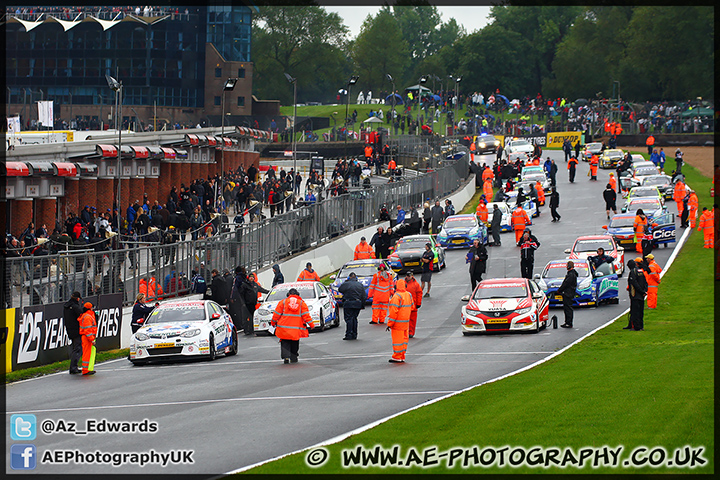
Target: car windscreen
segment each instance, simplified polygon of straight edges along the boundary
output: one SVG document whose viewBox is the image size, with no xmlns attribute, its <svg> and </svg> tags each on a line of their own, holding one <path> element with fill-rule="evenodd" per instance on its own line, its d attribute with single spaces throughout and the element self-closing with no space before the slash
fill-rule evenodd
<svg viewBox="0 0 720 480">
<path fill-rule="evenodd" d="M 520 283 L 516 284 L 506 284 L 485 286 L 481 286 L 475 290 L 472 298 L 478 300 L 500 298 L 523 298 L 527 297 L 527 289 L 525 285 Z"/>
<path fill-rule="evenodd" d="M 426 243 L 431 243 L 429 238 L 418 238 L 414 239 L 403 239 L 397 242 L 396 247 L 397 250 L 422 249 L 424 249 Z"/>
<path fill-rule="evenodd" d="M 471 218 L 464 218 L 456 219 L 448 218 L 444 224 L 444 228 L 472 228 L 477 226 L 477 222 Z"/>
<path fill-rule="evenodd" d="M 303 300 L 314 299 L 316 298 L 314 283 L 308 283 L 308 286 L 301 287 L 296 285 L 294 286 L 278 286 L 272 289 L 265 300 L 268 302 L 279 301 L 287 297 L 288 291 L 292 288 L 296 289 Z"/>
<path fill-rule="evenodd" d="M 660 176 L 658 177 L 650 177 L 646 178 L 643 182 L 643 185 L 654 186 L 660 186 L 669 185 L 670 181 L 669 177 Z"/>
<path fill-rule="evenodd" d="M 657 169 L 654 167 L 642 167 L 635 170 L 635 176 L 643 176 L 655 174 L 657 173 Z"/>
<path fill-rule="evenodd" d="M 586 145 L 586 149 L 593 151 L 594 150 L 599 150 L 602 148 L 602 144 L 600 143 L 590 143 Z"/>
<path fill-rule="evenodd" d="M 613 228 L 634 227 L 634 217 L 614 217 L 610 223 L 610 227 Z"/>
<path fill-rule="evenodd" d="M 658 190 L 654 187 L 650 186 L 648 187 L 635 187 L 630 190 L 629 196 L 634 197 L 649 197 L 658 196 Z"/>
<path fill-rule="evenodd" d="M 610 151 L 612 152 L 605 152 L 605 155 L 610 158 L 622 158 L 623 156 L 622 152 L 614 152 Z"/>
<path fill-rule="evenodd" d="M 578 240 L 575 244 L 573 251 L 577 253 L 586 252 L 596 252 L 598 248 L 603 248 L 606 252 L 610 252 L 615 251 L 611 240 L 607 239 L 593 239 L 591 240 Z"/>
<path fill-rule="evenodd" d="M 645 198 L 641 201 L 632 201 L 628 204 L 627 211 L 630 212 L 634 212 L 638 209 L 643 209 L 643 211 L 650 211 L 655 210 L 663 208 L 662 207 L 660 200 L 649 200 Z"/>
<path fill-rule="evenodd" d="M 191 304 L 193 305 L 180 304 L 176 305 L 171 305 L 163 306 L 154 310 L 147 319 L 146 324 L 175 323 L 196 322 L 206 320 L 206 314 L 204 305 Z"/>
<path fill-rule="evenodd" d="M 566 263 L 560 263 L 556 264 L 552 264 L 548 265 L 542 275 L 542 278 L 553 279 L 560 278 L 564 278 L 567 273 Z M 589 272 L 588 268 L 586 264 L 579 264 L 575 263 L 574 268 L 577 272 L 579 277 L 585 277 L 589 276 Z"/>
<path fill-rule="evenodd" d="M 342 268 L 337 277 L 338 279 L 343 280 L 347 279 L 350 273 L 353 272 L 359 277 L 370 277 L 378 272 L 377 265 L 373 264 L 364 264 L 362 265 L 355 265 L 349 266 Z"/>
<path fill-rule="evenodd" d="M 512 143 L 511 147 L 516 148 L 522 146 L 528 146 L 532 145 L 527 141 L 523 140 L 518 140 L 513 142 Z"/>
</svg>

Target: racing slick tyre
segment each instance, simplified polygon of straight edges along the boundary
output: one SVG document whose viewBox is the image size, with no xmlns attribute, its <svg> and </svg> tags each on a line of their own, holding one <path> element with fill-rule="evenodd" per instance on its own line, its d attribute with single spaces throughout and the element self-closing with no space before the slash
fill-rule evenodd
<svg viewBox="0 0 720 480">
<path fill-rule="evenodd" d="M 339 327 L 340 325 L 339 311 L 339 307 L 340 306 L 336 305 L 335 310 L 335 318 L 333 324 L 334 327 Z"/>
<path fill-rule="evenodd" d="M 212 361 L 216 359 L 217 352 L 216 354 L 216 348 L 214 340 L 214 336 L 211 334 L 208 341 L 209 343 L 209 348 L 208 361 Z"/>
<path fill-rule="evenodd" d="M 325 321 L 324 318 L 322 308 L 319 312 L 319 316 L 320 326 L 318 330 L 319 331 L 321 332 L 326 330 L 327 326 Z"/>
<path fill-rule="evenodd" d="M 539 318 L 537 318 L 535 323 L 535 327 L 532 331 L 532 333 L 536 334 L 539 333 L 540 329 Z"/>
<path fill-rule="evenodd" d="M 230 349 L 227 354 L 227 356 L 233 356 L 237 354 L 238 352 L 238 337 L 237 332 L 235 328 L 233 328 L 231 333 L 232 337 L 232 343 L 230 347 Z"/>
</svg>

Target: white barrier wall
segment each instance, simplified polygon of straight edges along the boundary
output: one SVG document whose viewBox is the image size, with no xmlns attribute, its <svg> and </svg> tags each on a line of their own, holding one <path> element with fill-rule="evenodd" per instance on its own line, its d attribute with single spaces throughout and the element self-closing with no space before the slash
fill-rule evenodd
<svg viewBox="0 0 720 480">
<path fill-rule="evenodd" d="M 384 221 L 365 228 L 347 233 L 316 248 L 288 258 L 278 263 L 286 283 L 295 281 L 300 272 L 308 262 L 312 263 L 314 269 L 321 277 L 337 270 L 353 258 L 355 248 L 364 235 L 369 242 L 379 226 L 389 228 L 389 222 Z M 450 199 L 458 213 L 475 194 L 475 176 L 471 175 L 466 184 L 453 194 L 440 200 L 443 207 L 445 199 Z M 121 340 L 121 348 L 128 348 L 131 332 L 130 324 L 132 315 L 132 306 L 123 308 L 122 331 L 126 332 Z M 258 272 L 258 280 L 262 286 L 269 289 L 272 284 L 274 274 L 271 265 Z M 201 299 L 202 295 L 191 295 L 182 298 L 190 300 L 195 299 Z M 206 279 L 209 284 L 210 279 Z"/>
</svg>

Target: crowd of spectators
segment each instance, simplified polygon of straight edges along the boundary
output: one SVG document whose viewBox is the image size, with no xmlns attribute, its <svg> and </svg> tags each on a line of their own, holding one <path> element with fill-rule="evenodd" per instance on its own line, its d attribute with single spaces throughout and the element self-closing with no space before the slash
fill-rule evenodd
<svg viewBox="0 0 720 480">
<path fill-rule="evenodd" d="M 37 21 L 41 15 L 51 16 L 63 20 L 69 20 L 82 19 L 88 16 L 95 17 L 104 20 L 120 20 L 128 15 L 134 15 L 140 17 L 156 17 L 168 15 L 174 15 L 178 18 L 188 17 L 192 12 L 187 8 L 181 11 L 179 8 L 166 6 L 147 6 L 143 7 L 135 6 L 112 7 L 84 6 L 73 7 L 51 6 L 16 6 L 12 7 L 6 7 L 6 12 L 22 20 Z"/>
</svg>

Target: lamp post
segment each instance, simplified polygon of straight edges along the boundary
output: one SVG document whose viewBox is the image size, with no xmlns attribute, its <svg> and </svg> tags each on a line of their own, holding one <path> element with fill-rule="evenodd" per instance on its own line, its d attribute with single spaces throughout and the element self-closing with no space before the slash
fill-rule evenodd
<svg viewBox="0 0 720 480">
<path fill-rule="evenodd" d="M 297 104 L 297 79 L 292 77 L 288 73 L 284 73 L 286 78 L 293 86 L 293 111 L 292 134 L 292 145 L 293 167 L 293 175 L 297 177 L 296 154 L 296 135 L 295 128 L 296 124 Z M 295 178 L 293 178 L 293 189 L 294 191 Z"/>
<path fill-rule="evenodd" d="M 117 165 L 118 175 L 117 198 L 117 204 L 118 211 L 117 220 L 117 233 L 120 234 L 120 221 L 122 209 L 121 200 L 121 155 L 122 141 L 121 137 L 122 127 L 119 123 L 122 118 L 120 109 L 122 104 L 122 82 L 119 82 L 111 76 L 106 75 L 106 80 L 109 87 L 116 93 L 116 103 L 115 114 L 116 112 L 115 126 L 118 131 Z"/>
<path fill-rule="evenodd" d="M 390 116 L 391 116 L 391 123 L 389 131 L 389 137 L 391 133 L 394 121 L 395 107 L 396 102 L 395 93 L 395 85 L 393 77 L 389 74 L 386 74 L 387 78 L 391 81 L 392 85 L 392 108 Z"/>
<path fill-rule="evenodd" d="M 457 114 L 460 101 L 458 90 L 459 88 L 459 84 L 462 80 L 462 76 L 457 76 L 455 79 L 455 100 L 456 98 L 455 104 L 454 121 L 457 122 Z"/>
<path fill-rule="evenodd" d="M 434 127 L 433 123 L 434 119 L 434 102 L 435 104 L 434 97 L 434 88 L 431 94 L 431 99 L 433 106 L 433 115 L 430 122 L 431 131 L 433 131 L 433 127 Z M 424 86 L 428 79 L 428 75 L 422 75 L 419 80 L 419 84 Z"/>
<path fill-rule="evenodd" d="M 348 130 L 347 126 L 348 124 L 349 110 L 349 106 L 350 90 L 351 86 L 357 83 L 359 76 L 353 74 L 350 78 L 347 83 L 346 96 L 347 96 L 346 101 L 346 115 L 345 124 L 346 130 L 344 142 L 344 154 L 346 160 L 347 158 L 347 144 Z"/>
<path fill-rule="evenodd" d="M 218 196 L 224 187 L 224 157 L 225 145 L 224 136 L 225 114 L 225 92 L 233 90 L 237 82 L 238 78 L 228 78 L 223 87 L 222 97 L 221 102 L 222 106 L 221 125 L 221 141 L 222 145 L 221 154 L 221 164 L 220 185 L 215 185 L 215 192 L 214 205 L 217 205 Z"/>
</svg>

